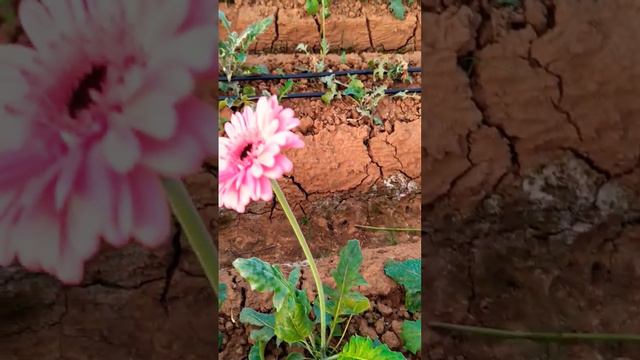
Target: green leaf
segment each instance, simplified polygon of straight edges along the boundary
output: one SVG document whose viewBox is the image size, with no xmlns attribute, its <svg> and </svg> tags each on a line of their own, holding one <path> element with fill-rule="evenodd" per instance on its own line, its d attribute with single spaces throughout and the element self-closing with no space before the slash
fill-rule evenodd
<svg viewBox="0 0 640 360">
<path fill-rule="evenodd" d="M 374 124 L 378 126 L 382 126 L 384 125 L 382 119 L 378 116 L 373 116 L 373 120 Z"/>
<path fill-rule="evenodd" d="M 268 69 L 265 65 L 261 64 L 257 65 L 255 65 L 250 67 L 245 73 L 252 75 L 255 74 L 269 74 L 269 70 Z"/>
<path fill-rule="evenodd" d="M 303 360 L 305 359 L 303 355 L 299 353 L 290 353 L 286 358 L 285 360 Z"/>
<path fill-rule="evenodd" d="M 329 44 L 326 38 L 322 38 L 321 41 L 321 53 L 324 55 L 328 54 L 329 50 L 330 49 Z"/>
<path fill-rule="evenodd" d="M 272 339 L 275 335 L 274 328 L 272 327 L 266 327 L 266 326 L 260 329 L 251 331 L 250 335 L 250 339 L 251 339 L 257 342 L 258 341 L 263 341 L 266 343 Z"/>
<path fill-rule="evenodd" d="M 329 90 L 328 90 L 321 96 L 321 100 L 326 104 L 328 105 L 332 101 L 335 96 L 335 91 Z"/>
<path fill-rule="evenodd" d="M 355 77 L 351 77 L 351 79 L 349 83 L 347 88 L 343 92 L 344 95 L 349 95 L 351 96 L 358 101 L 362 100 L 364 97 L 366 93 L 365 91 L 363 82 Z"/>
<path fill-rule="evenodd" d="M 231 29 L 231 24 L 224 13 L 224 12 L 219 10 L 218 13 L 219 20 L 222 22 L 224 28 L 228 31 L 232 30 Z"/>
<path fill-rule="evenodd" d="M 248 360 L 265 360 L 264 354 L 266 346 L 266 342 L 262 341 L 257 341 L 251 348 L 248 356 Z"/>
<path fill-rule="evenodd" d="M 240 314 L 239 319 L 241 323 L 248 324 L 261 327 L 275 328 L 275 318 L 273 314 L 269 314 L 261 313 L 251 308 L 246 307 L 241 310 Z"/>
<path fill-rule="evenodd" d="M 227 295 L 226 289 L 227 290 L 226 284 L 222 283 L 219 283 L 218 303 L 218 307 L 220 308 L 226 299 Z"/>
<path fill-rule="evenodd" d="M 319 5 L 318 0 L 306 0 L 305 5 L 305 9 L 307 13 L 307 14 L 312 16 L 318 13 Z"/>
<path fill-rule="evenodd" d="M 329 5 L 327 1 L 325 4 L 325 7 L 323 9 L 324 18 L 327 19 L 331 16 L 330 10 L 329 9 Z"/>
<path fill-rule="evenodd" d="M 339 251 L 339 262 L 337 267 L 331 274 L 336 282 L 337 288 L 351 289 L 352 287 L 368 285 L 367 283 L 359 272 L 363 259 L 360 246 L 358 240 L 353 239 L 348 241 L 346 245 Z"/>
<path fill-rule="evenodd" d="M 403 342 L 405 348 L 412 353 L 415 354 L 421 349 L 421 321 L 419 320 L 411 321 L 407 320 L 403 322 L 400 336 Z"/>
<path fill-rule="evenodd" d="M 403 3 L 403 0 L 390 0 L 389 2 L 389 6 L 390 10 L 395 17 L 400 20 L 404 20 L 406 15 L 405 7 Z"/>
<path fill-rule="evenodd" d="M 295 51 L 298 52 L 303 52 L 307 54 L 308 54 L 308 48 L 307 44 L 301 43 L 299 43 L 296 47 Z"/>
<path fill-rule="evenodd" d="M 309 317 L 310 309 L 309 301 L 305 292 L 299 290 L 295 290 L 286 297 L 280 310 L 275 313 L 275 333 L 278 338 L 290 344 L 303 341 L 311 334 L 313 327 L 313 323 Z"/>
<path fill-rule="evenodd" d="M 242 323 L 261 327 L 260 329 L 251 331 L 250 337 L 255 343 L 250 350 L 249 359 L 264 360 L 264 352 L 266 345 L 274 336 L 275 319 L 274 314 L 266 314 L 258 312 L 250 308 L 242 308 L 239 319 Z"/>
<path fill-rule="evenodd" d="M 315 321 L 313 321 L 317 324 L 320 324 L 320 310 L 318 301 L 313 302 L 313 312 L 315 316 Z M 331 323 L 332 317 L 330 313 L 330 311 L 326 311 L 325 314 L 326 323 Z M 324 284 L 323 287 L 325 289 L 327 288 Z M 325 294 L 325 299 L 326 297 L 326 292 Z M 327 301 L 324 302 L 327 303 Z"/>
<path fill-rule="evenodd" d="M 368 338 L 357 336 L 353 336 L 338 355 L 338 360 L 405 360 L 405 357 L 400 353 L 391 351 L 387 345 L 382 344 L 378 345 Z"/>
<path fill-rule="evenodd" d="M 256 95 L 256 91 L 254 87 L 252 86 L 250 86 L 246 85 L 248 86 L 244 86 L 242 90 L 242 95 L 244 95 L 248 97 L 251 97 Z"/>
<path fill-rule="evenodd" d="M 407 291 L 405 295 L 405 305 L 407 308 L 407 310 L 413 313 L 422 311 L 421 310 L 421 291 Z"/>
<path fill-rule="evenodd" d="M 278 89 L 278 100 L 281 100 L 282 98 L 283 97 L 290 92 L 293 87 L 294 82 L 293 81 L 292 79 L 288 79 L 283 86 Z"/>
<path fill-rule="evenodd" d="M 271 25 L 273 21 L 273 17 L 267 17 L 252 24 L 244 31 L 240 38 L 243 39 L 243 43 L 247 44 L 247 45 L 251 43 Z"/>
<path fill-rule="evenodd" d="M 339 257 L 339 261 L 336 269 L 331 274 L 335 281 L 336 285 L 335 289 L 328 286 L 323 286 L 327 297 L 327 307 L 328 311 L 332 316 L 334 322 L 340 322 L 340 316 L 345 315 L 356 315 L 362 313 L 370 308 L 369 300 L 357 291 L 351 291 L 352 288 L 359 286 L 367 285 L 367 283 L 359 272 L 363 259 L 359 242 L 356 240 L 349 240 L 345 246 L 340 250 Z"/>
<path fill-rule="evenodd" d="M 340 63 L 342 64 L 346 64 L 346 52 L 343 50 L 342 50 L 340 58 Z"/>
<path fill-rule="evenodd" d="M 296 287 L 298 283 L 301 276 L 301 268 L 298 266 L 296 266 L 290 273 L 288 279 L 288 280 L 292 287 Z"/>
<path fill-rule="evenodd" d="M 255 257 L 254 258 L 246 259 L 239 258 L 233 261 L 233 265 L 240 275 L 248 281 L 252 290 L 262 292 L 273 291 L 273 301 L 275 310 L 280 310 L 285 299 L 291 290 L 290 285 L 280 270 L 277 266 L 273 266 Z"/>
<path fill-rule="evenodd" d="M 421 301 L 420 297 L 421 293 L 421 259 L 410 259 L 402 262 L 394 261 L 390 261 L 385 264 L 384 269 L 385 274 L 404 287 L 406 292 L 405 302 L 408 310 L 412 312 L 416 312 L 420 310 L 421 305 Z"/>
<path fill-rule="evenodd" d="M 336 290 L 324 285 L 324 289 L 327 296 L 329 298 L 326 303 L 328 312 L 333 316 L 350 315 L 357 315 L 364 312 L 370 308 L 370 302 L 365 296 L 357 292 L 347 289 L 342 293 L 340 293 Z"/>
</svg>

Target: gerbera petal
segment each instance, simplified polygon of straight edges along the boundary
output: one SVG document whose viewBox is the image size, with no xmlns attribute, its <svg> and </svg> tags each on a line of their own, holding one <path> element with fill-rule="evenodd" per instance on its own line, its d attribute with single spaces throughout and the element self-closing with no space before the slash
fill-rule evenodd
<svg viewBox="0 0 640 360">
<path fill-rule="evenodd" d="M 0 152 L 16 151 L 23 146 L 29 132 L 31 124 L 19 118 L 11 116 L 5 113 L 0 108 Z"/>
<path fill-rule="evenodd" d="M 66 227 L 67 241 L 69 245 L 69 251 L 83 259 L 88 258 L 99 250 L 100 240 L 99 234 L 104 226 L 105 220 L 104 215 L 102 210 L 98 208 L 98 204 L 94 203 L 92 197 L 76 195 L 70 198 L 68 206 L 67 224 Z"/>
<path fill-rule="evenodd" d="M 103 140 L 103 145 L 104 155 L 113 169 L 114 170 L 120 173 L 125 173 L 131 170 L 141 156 L 140 144 L 138 140 L 131 130 L 117 126 L 113 126 Z"/>
<path fill-rule="evenodd" d="M 59 176 L 56 182 L 54 195 L 55 207 L 57 210 L 61 210 L 68 196 L 71 191 L 83 159 L 82 151 L 76 150 L 70 153 L 62 162 Z"/>
<path fill-rule="evenodd" d="M 22 0 L 19 6 L 19 13 L 20 21 L 26 33 L 31 41 L 38 50 L 47 52 L 49 45 L 54 38 L 56 26 L 49 12 L 41 2 L 34 0 Z"/>
<path fill-rule="evenodd" d="M 197 28 L 165 40 L 164 46 L 157 47 L 150 56 L 150 68 L 154 69 L 166 66 L 170 64 L 178 64 L 186 66 L 195 71 L 205 71 L 212 67 L 215 53 L 216 30 L 207 26 Z M 203 44 L 211 44 L 209 47 Z"/>
<path fill-rule="evenodd" d="M 161 140 L 170 138 L 175 132 L 177 122 L 176 115 L 176 111 L 170 100 L 166 96 L 162 96 L 155 94 L 143 97 L 128 107 L 123 115 L 131 126 L 135 129 L 153 137 Z"/>
<path fill-rule="evenodd" d="M 149 49 L 155 48 L 162 42 L 176 32 L 188 13 L 189 7 L 189 1 L 177 0 L 159 0 L 154 3 L 153 16 L 145 16 L 142 21 L 136 28 L 139 37 L 143 44 Z"/>
<path fill-rule="evenodd" d="M 136 240 L 145 245 L 150 247 L 154 247 L 166 241 L 170 232 L 170 212 L 162 185 L 158 177 L 148 170 L 139 169 L 130 176 L 133 201 L 133 236 Z"/>
</svg>

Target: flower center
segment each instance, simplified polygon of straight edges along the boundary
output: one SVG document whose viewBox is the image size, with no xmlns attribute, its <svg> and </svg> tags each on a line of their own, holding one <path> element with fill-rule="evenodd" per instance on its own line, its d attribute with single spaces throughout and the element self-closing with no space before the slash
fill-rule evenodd
<svg viewBox="0 0 640 360">
<path fill-rule="evenodd" d="M 78 113 L 86 109 L 94 103 L 91 94 L 93 89 L 101 92 L 106 75 L 107 69 L 105 65 L 100 65 L 96 66 L 94 65 L 91 70 L 91 71 L 85 74 L 73 92 L 71 97 L 67 105 L 68 112 L 70 117 L 75 118 Z"/>
<path fill-rule="evenodd" d="M 249 152 L 251 152 L 253 146 L 252 143 L 248 143 L 243 149 L 240 155 L 240 160 L 244 160 L 249 154 Z"/>
</svg>

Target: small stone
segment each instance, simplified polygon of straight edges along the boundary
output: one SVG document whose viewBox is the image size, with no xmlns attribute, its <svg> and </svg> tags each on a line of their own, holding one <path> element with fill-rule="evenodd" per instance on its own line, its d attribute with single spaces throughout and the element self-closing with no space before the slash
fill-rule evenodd
<svg viewBox="0 0 640 360">
<path fill-rule="evenodd" d="M 307 134 L 313 127 L 313 120 L 312 120 L 308 117 L 304 117 L 300 119 L 300 123 L 299 128 L 300 130 L 303 134 Z"/>
<path fill-rule="evenodd" d="M 540 0 L 525 0 L 525 13 L 526 21 L 531 24 L 538 33 L 545 31 L 548 25 L 547 22 L 547 9 L 544 5 Z"/>
<path fill-rule="evenodd" d="M 387 316 L 391 315 L 393 313 L 393 309 L 389 306 L 383 303 L 378 303 L 377 306 L 378 311 L 382 314 L 382 315 Z"/>
<path fill-rule="evenodd" d="M 373 328 L 370 327 L 366 320 L 361 318 L 358 322 L 359 333 L 363 336 L 368 337 L 372 339 L 377 339 L 378 335 Z"/>
<path fill-rule="evenodd" d="M 234 327 L 233 323 L 231 321 L 227 321 L 225 325 L 225 329 L 228 331 L 232 330 Z"/>
<path fill-rule="evenodd" d="M 397 336 L 393 332 L 389 331 L 388 331 L 383 334 L 381 339 L 383 343 L 387 344 L 391 349 L 396 349 L 400 347 L 400 342 Z"/>
<path fill-rule="evenodd" d="M 394 332 L 399 335 L 400 333 L 401 335 L 402 327 L 402 323 L 404 322 L 397 320 L 393 320 L 391 324 L 391 327 Z"/>
<path fill-rule="evenodd" d="M 385 329 L 384 323 L 384 321 L 382 318 L 378 320 L 377 320 L 374 326 L 377 333 L 381 336 Z"/>
</svg>

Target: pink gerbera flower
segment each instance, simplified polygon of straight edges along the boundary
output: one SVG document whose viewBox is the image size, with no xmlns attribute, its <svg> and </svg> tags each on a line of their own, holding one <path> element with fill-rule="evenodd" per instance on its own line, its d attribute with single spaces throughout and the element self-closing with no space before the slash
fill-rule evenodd
<svg viewBox="0 0 640 360">
<path fill-rule="evenodd" d="M 275 179 L 292 170 L 292 163 L 281 151 L 290 148 L 301 148 L 305 145 L 299 136 L 289 131 L 299 125 L 299 120 L 294 117 L 294 113 L 291 109 L 280 106 L 275 95 L 270 98 L 263 97 L 258 100 L 255 110 L 247 107 L 242 113 L 235 113 L 224 128 L 227 137 L 219 137 L 219 202 L 221 207 L 229 208 L 242 213 L 250 201 L 263 200 L 271 200 L 273 195 L 270 179 Z"/>
<path fill-rule="evenodd" d="M 159 176 L 178 177 L 195 171 L 205 157 L 216 153 L 215 110 L 192 96 L 194 75 L 210 73 L 215 66 L 215 2 L 211 0 L 22 0 L 19 11 L 20 21 L 35 48 L 12 45 L 0 45 L 0 241 L 0 265 L 7 265 L 16 260 L 30 270 L 50 272 L 66 283 L 81 282 L 84 262 L 98 250 L 101 238 L 113 246 L 121 246 L 133 239 L 147 246 L 157 246 L 169 236 L 170 214 Z"/>
</svg>

